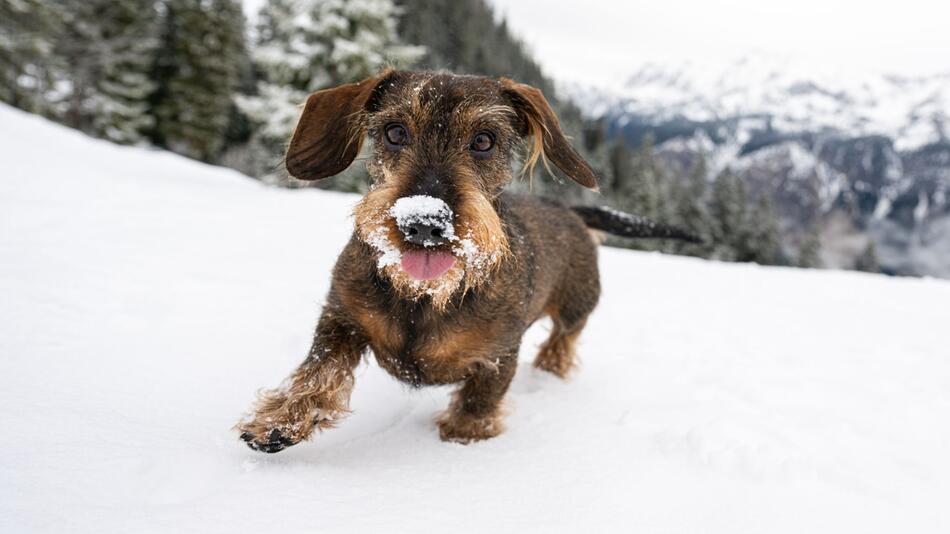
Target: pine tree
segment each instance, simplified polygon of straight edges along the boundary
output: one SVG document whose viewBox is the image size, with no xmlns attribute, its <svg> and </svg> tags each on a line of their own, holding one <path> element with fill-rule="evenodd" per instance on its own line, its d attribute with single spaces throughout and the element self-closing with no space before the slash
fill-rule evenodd
<svg viewBox="0 0 950 534">
<path fill-rule="evenodd" d="M 669 191 L 665 183 L 662 169 L 654 154 L 652 137 L 647 136 L 635 151 L 631 151 L 624 138 L 620 136 L 614 142 L 608 154 L 608 166 L 610 173 L 600 189 L 609 191 L 617 207 L 624 211 L 667 223 L 674 217 Z M 672 250 L 672 243 L 657 240 L 617 241 L 617 245 L 644 250 Z"/>
<path fill-rule="evenodd" d="M 143 132 L 153 124 L 153 118 L 147 114 L 147 99 L 154 87 L 148 75 L 156 43 L 155 9 L 153 0 L 110 0 L 108 9 L 103 13 L 101 39 L 112 44 L 111 49 L 101 63 L 96 83 L 100 94 L 90 99 L 90 110 L 92 131 L 105 138 L 118 143 L 136 143 L 143 140 Z"/>
<path fill-rule="evenodd" d="M 62 13 L 58 5 L 40 0 L 2 0 L 0 4 L 0 100 L 25 110 L 33 112 L 45 112 L 47 108 L 43 96 L 51 88 L 51 65 L 56 37 L 62 29 Z"/>
<path fill-rule="evenodd" d="M 747 200 L 743 181 L 728 168 L 719 174 L 714 182 L 710 206 L 710 210 L 714 220 L 714 235 L 716 246 L 715 257 L 728 261 L 737 261 L 745 238 Z"/>
<path fill-rule="evenodd" d="M 543 74 L 539 65 L 532 58 L 521 41 L 512 34 L 504 18 L 499 21 L 490 4 L 484 0 L 396 0 L 396 4 L 403 10 L 404 14 L 399 20 L 399 34 L 406 42 L 425 46 L 426 52 L 419 62 L 426 69 L 448 69 L 454 72 L 484 75 L 494 77 L 505 76 L 541 89 L 563 118 L 563 114 L 554 96 L 553 85 Z"/>
<path fill-rule="evenodd" d="M 855 270 L 872 273 L 877 273 L 881 272 L 878 256 L 877 255 L 875 243 L 870 240 L 865 248 L 855 261 Z"/>
<path fill-rule="evenodd" d="M 300 112 L 300 106 L 311 92 L 327 87 L 355 81 L 370 76 L 388 63 L 409 64 L 423 53 L 418 47 L 400 45 L 396 32 L 398 10 L 390 0 L 269 0 L 260 13 L 257 44 L 253 54 L 255 65 L 261 76 L 257 95 L 240 99 L 241 109 L 260 125 L 259 136 L 274 149 L 279 149 L 291 136 Z"/>
<path fill-rule="evenodd" d="M 609 177 L 605 181 L 600 184 L 601 190 L 606 193 L 608 192 L 613 196 L 618 196 L 624 185 L 632 181 L 634 172 L 632 160 L 633 155 L 625 139 L 621 136 L 616 139 L 611 145 L 608 151 L 608 159 Z"/>
<path fill-rule="evenodd" d="M 598 183 L 601 194 L 612 194 L 614 181 L 614 176 L 611 161 L 611 153 L 614 147 L 607 142 L 606 127 L 606 122 L 602 120 L 585 121 L 581 119 L 580 124 L 581 134 L 577 149 L 582 152 L 585 159 L 591 166 L 598 178 Z M 581 204 L 593 201 L 581 197 L 569 201 Z M 571 190 L 584 194 L 582 188 L 570 187 Z"/>
<path fill-rule="evenodd" d="M 806 231 L 800 242 L 797 266 L 804 268 L 820 268 L 822 264 L 820 257 L 821 243 L 819 225 L 813 222 Z"/>
<path fill-rule="evenodd" d="M 54 4 L 60 8 L 64 21 L 63 30 L 56 40 L 55 53 L 59 61 L 53 75 L 64 90 L 56 90 L 50 96 L 53 108 L 52 113 L 69 125 L 96 136 L 120 143 L 136 143 L 143 140 L 143 131 L 151 126 L 152 119 L 147 113 L 147 98 L 153 86 L 149 77 L 150 59 L 156 45 L 155 0 L 92 0 L 77 2 L 59 0 Z"/>
<path fill-rule="evenodd" d="M 151 109 L 157 121 L 151 133 L 155 143 L 187 156 L 207 161 L 213 160 L 220 154 L 231 122 L 235 93 L 240 81 L 246 53 L 244 42 L 245 21 L 240 3 L 235 0 L 164 0 L 160 49 L 153 67 L 153 74 L 157 87 L 150 99 Z"/>
<path fill-rule="evenodd" d="M 780 263 L 781 253 L 778 225 L 776 217 L 770 201 L 767 196 L 763 194 L 759 198 L 748 219 L 747 231 L 747 237 L 744 241 L 745 250 L 740 253 L 740 261 L 749 261 L 764 265 L 775 265 Z"/>
<path fill-rule="evenodd" d="M 582 132 L 583 147 L 586 151 L 593 152 L 599 150 L 607 144 L 607 124 L 605 119 L 603 117 L 585 122 Z"/>
<path fill-rule="evenodd" d="M 657 218 L 659 214 L 660 198 L 660 183 L 662 179 L 662 171 L 655 159 L 653 151 L 653 140 L 652 136 L 645 136 L 637 150 L 633 153 L 631 161 L 631 169 L 629 177 L 617 184 L 617 191 L 620 196 L 623 207 L 638 215 L 653 219 Z"/>
<path fill-rule="evenodd" d="M 713 222 L 706 205 L 706 165 L 705 160 L 701 155 L 690 171 L 685 184 L 680 183 L 673 190 L 673 203 L 675 211 L 674 220 L 704 241 L 698 244 L 681 242 L 676 243 L 674 250 L 680 254 L 708 258 L 712 253 L 714 245 L 713 240 Z"/>
</svg>

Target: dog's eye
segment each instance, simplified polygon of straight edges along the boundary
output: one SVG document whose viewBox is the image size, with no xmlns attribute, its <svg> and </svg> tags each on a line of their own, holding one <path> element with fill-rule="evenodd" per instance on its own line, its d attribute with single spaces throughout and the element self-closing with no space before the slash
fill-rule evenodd
<svg viewBox="0 0 950 534">
<path fill-rule="evenodd" d="M 407 130 L 403 125 L 397 123 L 386 125 L 385 132 L 385 138 L 387 143 L 393 147 L 399 147 L 407 145 L 409 141 L 409 136 Z"/>
<path fill-rule="evenodd" d="M 475 152 L 485 153 L 491 150 L 494 146 L 494 138 L 489 132 L 479 132 L 474 137 L 470 145 L 470 149 Z"/>
</svg>

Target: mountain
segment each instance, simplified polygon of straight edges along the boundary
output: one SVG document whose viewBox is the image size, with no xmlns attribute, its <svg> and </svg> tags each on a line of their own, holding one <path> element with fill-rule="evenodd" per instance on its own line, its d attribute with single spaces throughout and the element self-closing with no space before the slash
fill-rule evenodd
<svg viewBox="0 0 950 534">
<path fill-rule="evenodd" d="M 792 242 L 808 225 L 820 220 L 826 265 L 848 269 L 868 241 L 874 242 L 885 270 L 895 274 L 950 276 L 950 72 L 916 77 L 851 73 L 764 55 L 755 55 L 724 65 L 672 64 L 645 64 L 615 87 L 608 90 L 572 84 L 560 88 L 580 105 L 587 116 L 605 119 L 610 135 L 621 135 L 634 145 L 650 134 L 656 141 L 659 153 L 675 176 L 681 174 L 701 154 L 708 160 L 710 178 L 727 166 L 744 175 L 752 192 L 770 194 Z"/>
<path fill-rule="evenodd" d="M 508 431 L 492 441 L 465 446 L 440 441 L 431 417 L 449 403 L 449 387 L 410 391 L 380 370 L 370 356 L 357 372 L 351 415 L 337 428 L 275 456 L 251 452 L 231 429 L 260 387 L 276 386 L 306 354 L 336 255 L 349 238 L 354 194 L 271 188 L 236 172 L 156 150 L 115 146 L 0 104 L 0 392 L 3 453 L 0 458 L 0 532 L 394 532 L 556 532 L 645 530 L 659 532 L 947 532 L 950 470 L 947 385 L 950 381 L 945 332 L 950 282 L 725 263 L 608 248 L 599 250 L 604 294 L 578 343 L 583 365 L 570 381 L 560 381 L 531 368 L 530 361 L 551 325 L 543 322 L 529 330 L 508 400 Z"/>
</svg>

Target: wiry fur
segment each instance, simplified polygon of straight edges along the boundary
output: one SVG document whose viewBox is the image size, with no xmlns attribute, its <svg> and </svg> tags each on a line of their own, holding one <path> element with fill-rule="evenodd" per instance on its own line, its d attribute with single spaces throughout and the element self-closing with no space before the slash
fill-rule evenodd
<svg viewBox="0 0 950 534">
<path fill-rule="evenodd" d="M 333 428 L 349 411 L 349 400 L 354 384 L 354 370 L 367 346 L 367 339 L 358 333 L 354 333 L 337 300 L 331 296 L 318 324 L 311 349 L 303 363 L 278 389 L 260 391 L 251 417 L 246 417 L 235 426 L 252 448 L 266 452 L 275 452 L 310 437 L 314 430 Z"/>
<path fill-rule="evenodd" d="M 327 429 L 347 413 L 354 368 L 370 349 L 382 368 L 413 387 L 431 384 L 460 384 L 447 411 L 436 420 L 441 439 L 468 442 L 493 437 L 502 432 L 502 400 L 513 377 L 523 333 L 537 318 L 551 316 L 555 326 L 534 365 L 564 378 L 575 365 L 575 343 L 599 296 L 596 244 L 581 217 L 556 201 L 502 193 L 512 178 L 510 160 L 518 148 L 527 145 L 527 168 L 548 162 L 585 187 L 596 188 L 595 174 L 567 142 L 550 107 L 539 90 L 516 82 L 446 74 L 387 71 L 361 82 L 313 93 L 307 103 L 287 153 L 287 169 L 299 179 L 319 179 L 339 172 L 353 161 L 365 135 L 374 142 L 367 166 L 374 185 L 354 210 L 355 232 L 337 261 L 327 302 L 317 327 L 311 353 L 281 389 L 262 393 L 251 414 L 237 426 L 243 439 L 254 449 L 273 453 L 310 437 L 314 429 Z M 390 211 L 398 199 L 419 194 L 439 198 L 451 209 L 454 238 L 429 250 L 452 252 L 457 262 L 437 280 L 419 281 L 402 270 L 401 255 L 418 248 L 403 234 Z M 407 132 L 407 142 L 396 146 L 386 140 L 385 129 L 397 123 Z M 477 151 L 472 139 L 487 132 L 494 144 L 490 151 Z"/>
<path fill-rule="evenodd" d="M 300 368 L 281 388 L 260 392 L 255 411 L 255 417 L 238 425 L 241 431 L 250 435 L 259 435 L 276 431 L 285 439 L 295 442 L 310 436 L 315 427 L 322 429 L 332 428 L 338 419 L 349 412 L 348 403 L 354 382 L 352 370 L 342 367 L 313 365 Z"/>
</svg>

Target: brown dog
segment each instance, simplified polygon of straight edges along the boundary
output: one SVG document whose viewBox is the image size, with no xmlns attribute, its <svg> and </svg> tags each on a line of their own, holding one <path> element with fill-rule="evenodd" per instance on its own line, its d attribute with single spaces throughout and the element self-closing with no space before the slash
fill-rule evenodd
<svg viewBox="0 0 950 534">
<path fill-rule="evenodd" d="M 526 168 L 548 160 L 583 187 L 596 188 L 596 176 L 563 135 L 556 117 L 540 90 L 510 80 L 445 74 L 388 71 L 361 82 L 320 91 L 309 97 L 285 158 L 289 174 L 304 180 L 322 179 L 345 170 L 356 157 L 367 134 L 375 147 L 367 166 L 375 184 L 355 209 L 356 229 L 333 270 L 332 284 L 309 355 L 281 388 L 261 394 L 252 414 L 236 426 L 251 449 L 274 453 L 309 437 L 315 428 L 331 428 L 348 410 L 354 369 L 370 348 L 381 367 L 412 386 L 461 383 L 448 410 L 438 418 L 441 439 L 465 442 L 490 438 L 502 432 L 501 401 L 514 374 L 523 332 L 538 318 L 550 316 L 554 326 L 533 365 L 564 378 L 574 365 L 574 344 L 600 295 L 595 239 L 587 227 L 631 237 L 690 237 L 682 231 L 604 208 L 568 208 L 554 201 L 503 193 L 503 187 L 512 180 L 510 161 L 517 147 L 527 140 Z"/>
</svg>

